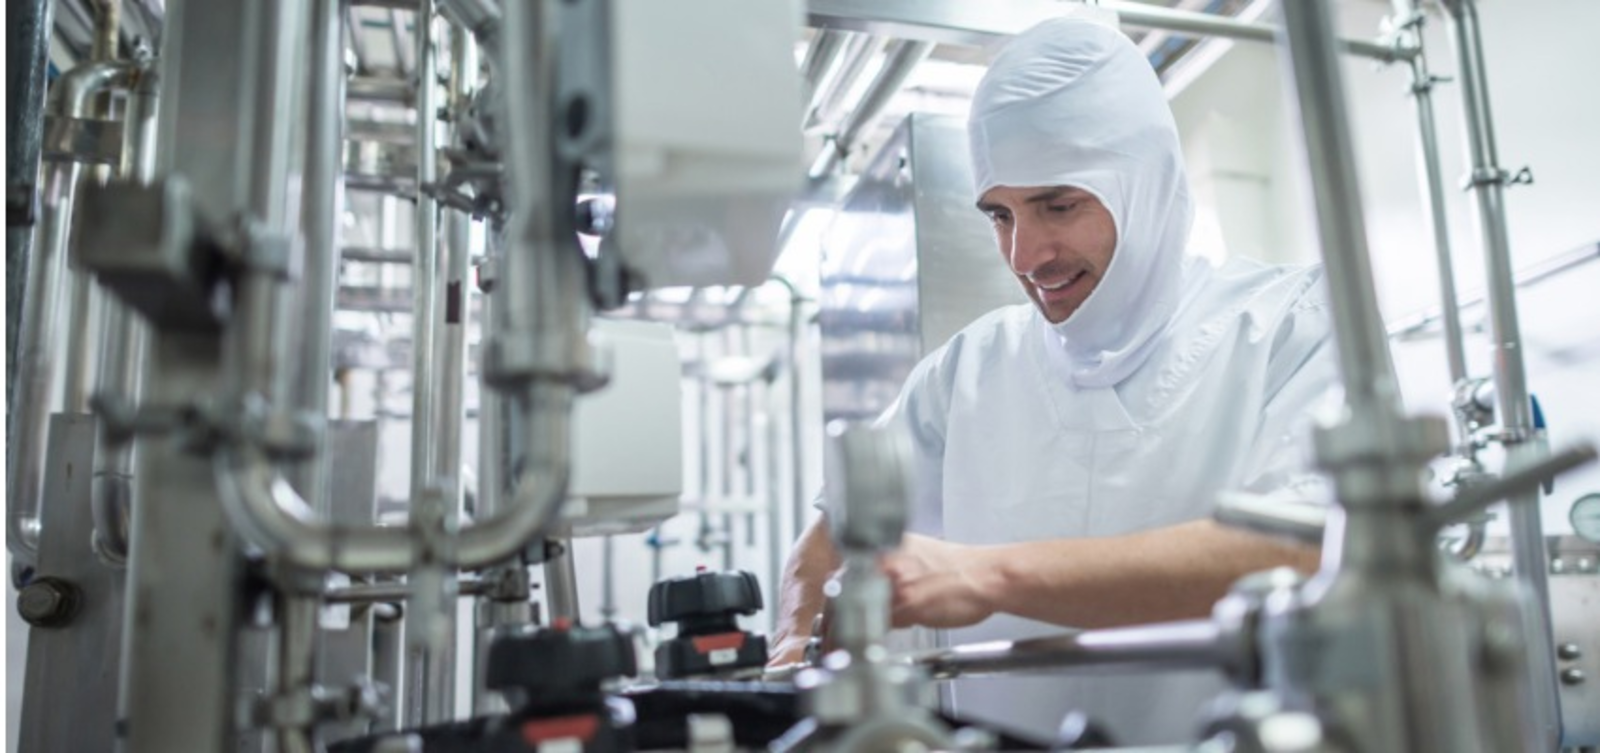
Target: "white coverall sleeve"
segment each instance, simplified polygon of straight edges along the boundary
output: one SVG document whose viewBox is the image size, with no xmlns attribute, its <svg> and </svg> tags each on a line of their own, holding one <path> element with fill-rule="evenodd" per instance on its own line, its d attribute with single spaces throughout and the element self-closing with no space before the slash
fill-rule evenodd
<svg viewBox="0 0 1600 753">
<path fill-rule="evenodd" d="M 943 464 L 950 392 L 953 387 L 950 364 L 951 349 L 947 346 L 932 353 L 916 366 L 906 380 L 897 399 L 878 420 L 879 426 L 893 426 L 905 431 L 910 440 L 913 453 L 912 466 L 912 497 L 908 531 L 931 536 L 942 536 L 942 488 Z"/>
<path fill-rule="evenodd" d="M 1294 502 L 1328 503 L 1332 496 L 1324 478 L 1313 470 L 1309 435 L 1318 415 L 1336 406 L 1342 395 L 1338 379 L 1337 361 L 1325 297 L 1319 288 L 1297 301 L 1277 331 L 1269 360 L 1267 389 L 1254 444 L 1243 467 L 1242 490 Z"/>
</svg>

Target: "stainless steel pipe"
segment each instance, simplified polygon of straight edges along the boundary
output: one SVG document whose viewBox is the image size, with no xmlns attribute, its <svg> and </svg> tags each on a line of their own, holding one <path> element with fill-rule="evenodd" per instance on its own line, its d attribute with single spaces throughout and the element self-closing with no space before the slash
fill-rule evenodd
<svg viewBox="0 0 1600 753">
<path fill-rule="evenodd" d="M 507 67 L 511 132 L 525 137 L 512 140 L 512 217 L 516 225 L 507 254 L 504 307 L 497 306 L 495 335 L 502 345 L 520 352 L 542 346 L 542 369 L 501 373 L 495 381 L 519 415 L 529 454 L 512 486 L 512 496 L 502 511 L 461 527 L 447 564 L 474 569 L 505 561 L 548 528 L 565 497 L 569 460 L 569 424 L 576 376 L 585 360 L 587 320 L 582 262 L 555 235 L 558 208 L 550 198 L 549 102 L 544 99 L 552 89 L 520 77 L 552 76 L 557 37 L 550 24 L 540 23 L 550 5 L 521 1 L 508 8 L 506 56 L 520 56 Z M 278 474 L 261 446 L 234 444 L 223 447 L 214 458 L 214 471 L 224 509 L 240 535 L 272 556 L 308 569 L 337 569 L 352 573 L 409 571 L 417 557 L 409 530 L 332 524 L 316 515 Z M 260 315 L 247 307 L 242 315 Z M 246 329 L 259 338 L 260 329 Z"/>
<path fill-rule="evenodd" d="M 437 180 L 437 57 L 431 34 L 434 3 L 430 0 L 421 0 L 416 21 L 417 103 L 416 131 L 418 192 L 415 207 L 414 259 L 412 266 L 412 362 L 413 368 L 410 468 L 410 497 L 416 501 L 434 481 L 436 428 L 437 370 L 435 343 L 439 325 L 435 304 L 438 297 L 438 204 L 420 188 Z"/>
<path fill-rule="evenodd" d="M 1132 627 L 1085 631 L 1017 641 L 1000 641 L 954 647 L 916 656 L 915 662 L 927 668 L 935 678 L 944 679 L 991 674 L 1026 672 L 1053 672 L 1066 669 L 1111 667 L 1168 670 L 1186 668 L 1221 668 L 1238 665 L 1243 659 L 1239 654 L 1242 644 L 1228 640 L 1219 627 L 1210 620 L 1193 620 Z"/>
<path fill-rule="evenodd" d="M 1443 323 L 1446 358 L 1452 384 L 1457 384 L 1467 377 L 1464 353 L 1464 343 L 1453 269 L 1454 264 L 1450 241 L 1432 93 L 1438 79 L 1428 69 L 1423 33 L 1426 17 L 1416 0 L 1392 0 L 1396 23 L 1400 25 L 1398 42 L 1417 51 L 1407 62 L 1412 81 L 1411 92 L 1418 128 L 1418 157 L 1421 164 L 1424 195 L 1428 207 L 1440 287 L 1440 310 Z"/>
<path fill-rule="evenodd" d="M 543 563 L 544 591 L 549 620 L 553 623 L 557 620 L 566 620 L 574 624 L 581 620 L 581 610 L 574 561 L 573 545 L 569 539 L 551 542 L 558 545 L 560 552 L 550 557 Z"/>
<path fill-rule="evenodd" d="M 325 426 L 329 410 L 333 318 L 340 265 L 339 226 L 344 204 L 341 155 L 344 142 L 344 14 L 341 0 L 316 0 L 311 5 L 311 46 L 306 139 L 305 185 L 302 216 L 306 250 L 299 298 L 297 330 L 305 342 L 293 376 L 290 404 L 311 416 L 318 428 Z M 323 431 L 318 430 L 315 454 L 292 471 L 291 480 L 312 507 L 325 515 L 328 511 L 329 462 L 324 449 Z"/>
<path fill-rule="evenodd" d="M 1301 1 L 1285 9 L 1284 28 L 1295 44 L 1285 46 L 1294 91 L 1299 105 L 1298 117 L 1304 136 L 1303 149 L 1308 165 L 1319 240 L 1327 278 L 1338 359 L 1347 400 L 1358 421 L 1372 415 L 1399 416 L 1400 399 L 1375 291 L 1358 180 L 1351 157 L 1355 153 L 1344 101 L 1336 39 L 1322 32 L 1324 7 Z"/>
<path fill-rule="evenodd" d="M 45 171 L 43 214 L 35 257 L 30 261 L 17 354 L 15 400 L 8 416 L 12 441 L 8 448 L 7 507 L 7 546 L 11 554 L 26 563 L 34 562 L 37 554 L 46 431 L 52 404 L 51 395 L 55 380 L 56 346 L 59 334 L 68 239 L 75 188 L 80 168 L 76 163 L 51 163 Z"/>
<path fill-rule="evenodd" d="M 45 172 L 43 213 L 37 250 L 29 265 L 29 281 L 25 289 L 16 356 L 13 410 L 8 414 L 8 421 L 7 536 L 8 551 L 30 564 L 36 556 L 45 433 L 57 372 L 57 344 L 61 337 L 61 321 L 70 236 L 72 207 L 81 168 L 74 162 L 52 163 Z M 127 88 L 138 74 L 138 66 L 117 62 L 96 62 L 82 65 L 58 78 L 51 90 L 45 107 L 50 114 L 72 118 L 85 118 L 94 97 L 110 88 Z"/>
<path fill-rule="evenodd" d="M 1500 440 L 1507 448 L 1506 467 L 1513 471 L 1535 463 L 1543 453 L 1536 439 L 1523 355 L 1504 193 L 1511 176 L 1499 164 L 1476 4 L 1475 0 L 1444 0 L 1457 58 L 1473 190 L 1486 268 L 1487 296 L 1490 315 L 1496 406 Z M 1536 709 L 1552 746 L 1560 735 L 1560 715 L 1551 631 L 1548 563 L 1537 487 L 1511 500 L 1508 511 L 1514 565 L 1518 580 L 1528 588 L 1536 604 L 1528 616 L 1533 622 L 1528 639 L 1530 678 L 1537 692 Z"/>
<path fill-rule="evenodd" d="M 96 456 L 91 503 L 95 524 L 94 549 L 101 558 L 116 567 L 124 564 L 129 551 L 135 442 L 114 444 L 106 440 L 107 429 L 102 421 L 100 428 L 102 438 Z M 104 296 L 102 349 L 99 361 L 98 391 L 138 403 L 148 347 L 148 325 L 114 296 Z M 147 185 L 154 178 L 156 121 L 159 104 L 159 69 L 147 66 L 129 94 L 124 115 L 123 159 L 119 171 L 124 179 Z"/>
</svg>

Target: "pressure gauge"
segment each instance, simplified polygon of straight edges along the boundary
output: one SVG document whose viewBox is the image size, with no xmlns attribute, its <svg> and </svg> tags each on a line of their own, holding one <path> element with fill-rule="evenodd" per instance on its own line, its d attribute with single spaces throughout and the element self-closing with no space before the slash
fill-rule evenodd
<svg viewBox="0 0 1600 753">
<path fill-rule="evenodd" d="M 1581 497 L 1575 501 L 1570 509 L 1569 518 L 1576 535 L 1590 542 L 1600 543 L 1600 493 L 1592 493 Z"/>
</svg>

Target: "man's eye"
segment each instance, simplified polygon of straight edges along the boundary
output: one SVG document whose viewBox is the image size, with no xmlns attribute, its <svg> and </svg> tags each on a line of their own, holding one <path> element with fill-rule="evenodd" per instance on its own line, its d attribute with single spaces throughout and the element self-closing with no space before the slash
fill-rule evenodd
<svg viewBox="0 0 1600 753">
<path fill-rule="evenodd" d="M 1054 214 L 1064 214 L 1072 212 L 1079 206 L 1079 202 L 1072 202 L 1065 204 L 1058 204 L 1048 205 L 1048 210 Z"/>
<path fill-rule="evenodd" d="M 989 215 L 992 223 L 997 224 L 1003 224 L 1010 221 L 1009 213 L 993 212 Z"/>
</svg>

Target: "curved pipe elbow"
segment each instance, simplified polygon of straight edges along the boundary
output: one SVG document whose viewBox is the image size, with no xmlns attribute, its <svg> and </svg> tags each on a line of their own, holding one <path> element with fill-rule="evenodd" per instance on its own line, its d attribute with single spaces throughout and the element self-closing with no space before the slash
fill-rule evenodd
<svg viewBox="0 0 1600 753">
<path fill-rule="evenodd" d="M 132 489 L 131 478 L 125 474 L 106 471 L 95 474 L 91 489 L 91 511 L 95 526 L 93 544 L 97 556 L 108 565 L 119 568 L 126 566 L 129 547 Z"/>
<path fill-rule="evenodd" d="M 90 102 L 93 96 L 111 88 L 129 88 L 137 83 L 146 69 L 154 69 L 146 65 L 123 61 L 103 61 L 82 64 L 63 74 L 52 88 L 47 108 L 51 114 L 75 118 L 87 117 Z"/>
<path fill-rule="evenodd" d="M 293 566 L 311 570 L 335 570 L 352 573 L 398 573 L 413 569 L 417 549 L 410 530 L 402 527 L 340 526 L 321 518 L 281 476 L 270 459 L 256 449 L 226 448 L 214 455 L 214 475 L 222 505 L 233 529 L 250 545 Z M 550 450 L 520 473 L 512 501 L 495 515 L 465 527 L 459 532 L 452 565 L 473 570 L 506 561 L 550 528 L 566 496 L 569 458 L 567 450 L 568 412 L 571 406 L 570 396 L 549 407 L 548 416 L 529 416 L 529 421 L 549 434 L 540 438 Z"/>
</svg>

